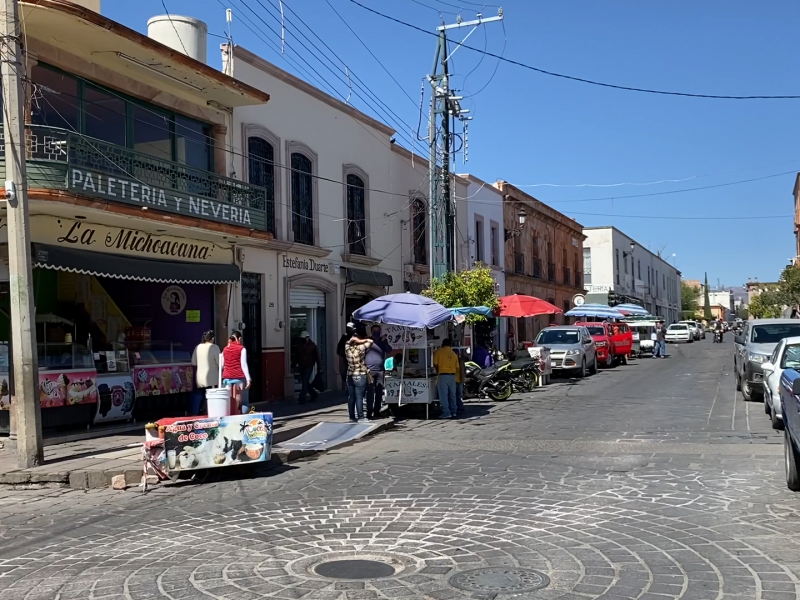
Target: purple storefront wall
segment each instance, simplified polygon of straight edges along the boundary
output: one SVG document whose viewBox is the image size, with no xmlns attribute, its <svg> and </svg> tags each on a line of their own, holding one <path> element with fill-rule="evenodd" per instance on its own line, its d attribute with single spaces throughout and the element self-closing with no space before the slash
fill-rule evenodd
<svg viewBox="0 0 800 600">
<path fill-rule="evenodd" d="M 214 305 L 213 284 L 180 284 L 187 297 L 185 309 L 177 315 L 168 314 L 162 307 L 161 296 L 164 290 L 173 284 L 144 282 L 106 278 L 100 278 L 100 282 L 117 305 L 129 320 L 142 316 L 146 310 L 151 317 L 150 325 L 152 341 L 167 341 L 181 344 L 190 354 L 195 346 L 199 343 L 203 332 L 214 328 L 213 303 Z M 186 310 L 200 310 L 200 321 L 196 323 L 186 322 Z M 144 325 L 138 322 L 134 325 Z"/>
</svg>

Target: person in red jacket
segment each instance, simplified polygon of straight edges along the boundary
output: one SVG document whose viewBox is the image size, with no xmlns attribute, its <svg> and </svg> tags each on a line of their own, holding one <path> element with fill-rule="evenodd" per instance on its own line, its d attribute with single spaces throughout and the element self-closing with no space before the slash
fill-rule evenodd
<svg viewBox="0 0 800 600">
<path fill-rule="evenodd" d="M 219 360 L 221 375 L 222 385 L 227 387 L 235 397 L 237 409 L 243 414 L 249 413 L 250 408 L 247 394 L 251 384 L 251 379 L 247 363 L 247 352 L 242 343 L 241 332 L 233 331 L 229 338 L 228 344 L 222 352 Z"/>
</svg>

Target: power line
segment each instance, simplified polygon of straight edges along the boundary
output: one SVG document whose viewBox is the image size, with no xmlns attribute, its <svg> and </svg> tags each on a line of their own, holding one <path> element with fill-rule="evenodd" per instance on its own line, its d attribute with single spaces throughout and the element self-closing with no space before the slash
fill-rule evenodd
<svg viewBox="0 0 800 600">
<path fill-rule="evenodd" d="M 189 52 L 187 51 L 185 46 L 175 25 L 167 8 L 166 4 L 166 0 L 161 0 L 162 5 L 169 21 L 182 47 L 184 52 L 187 56 L 191 56 Z"/>
<path fill-rule="evenodd" d="M 584 216 L 596 216 L 620 218 L 650 219 L 665 220 L 686 220 L 690 221 L 705 220 L 711 221 L 724 220 L 740 220 L 763 219 L 782 219 L 793 218 L 794 215 L 767 215 L 745 216 L 737 217 L 733 216 L 709 217 L 700 217 L 692 216 L 688 217 L 659 215 L 655 216 L 647 215 L 612 214 L 604 213 L 595 213 L 571 212 L 568 214 Z"/>
<path fill-rule="evenodd" d="M 490 56 L 507 63 L 549 76 L 575 81 L 592 85 L 627 91 L 660 95 L 713 99 L 744 100 L 753 100 L 762 99 L 767 100 L 790 99 L 800 99 L 800 95 L 750 95 L 744 96 L 704 94 L 649 89 L 618 85 L 583 78 L 550 71 L 507 58 L 466 44 L 461 44 L 461 47 Z M 412 24 L 390 16 L 373 9 L 355 0 L 348 0 L 364 9 L 383 18 L 428 35 L 437 36 L 437 34 Z"/>
</svg>

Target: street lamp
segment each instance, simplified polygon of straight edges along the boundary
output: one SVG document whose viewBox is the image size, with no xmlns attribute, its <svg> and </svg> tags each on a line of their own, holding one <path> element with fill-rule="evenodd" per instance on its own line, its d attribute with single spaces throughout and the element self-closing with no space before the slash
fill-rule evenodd
<svg viewBox="0 0 800 600">
<path fill-rule="evenodd" d="M 632 256 L 634 252 L 636 246 L 635 242 L 631 241 L 630 244 L 630 251 L 623 251 L 623 258 L 627 258 L 628 256 Z"/>
<path fill-rule="evenodd" d="M 521 235 L 526 221 L 526 213 L 523 207 L 518 211 L 518 221 L 519 225 L 517 228 L 509 229 L 505 229 L 504 232 L 505 241 L 507 241 L 514 237 Z"/>
</svg>

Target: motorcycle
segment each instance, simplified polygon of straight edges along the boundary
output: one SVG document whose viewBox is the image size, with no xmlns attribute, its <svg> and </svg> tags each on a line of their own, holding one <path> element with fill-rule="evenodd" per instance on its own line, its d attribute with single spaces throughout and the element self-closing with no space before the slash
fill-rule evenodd
<svg viewBox="0 0 800 600">
<path fill-rule="evenodd" d="M 490 367 L 482 368 L 475 362 L 469 361 L 465 363 L 465 374 L 464 391 L 465 397 L 487 397 L 496 401 L 502 401 L 508 399 L 514 391 L 522 393 L 533 391 L 536 377 L 539 371 L 538 364 L 531 359 L 521 359 L 513 361 L 499 361 Z"/>
<path fill-rule="evenodd" d="M 715 329 L 713 342 L 716 343 L 722 343 L 723 339 L 723 334 L 722 330 L 716 330 Z"/>
</svg>

